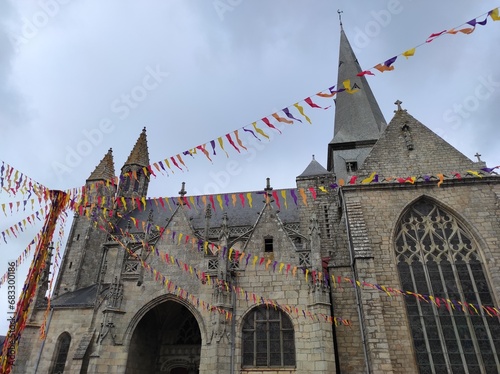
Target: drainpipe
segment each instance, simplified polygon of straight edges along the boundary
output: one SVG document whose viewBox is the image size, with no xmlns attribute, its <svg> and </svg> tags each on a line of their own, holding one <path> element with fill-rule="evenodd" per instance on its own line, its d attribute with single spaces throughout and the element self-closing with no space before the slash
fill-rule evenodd
<svg viewBox="0 0 500 374">
<path fill-rule="evenodd" d="M 335 364 L 336 370 L 336 374 L 341 374 L 340 365 L 340 360 L 338 350 L 338 346 L 336 330 L 335 322 L 333 320 L 332 322 L 332 334 L 334 350 Z M 330 289 L 328 293 L 329 294 L 330 308 L 330 313 L 333 319 L 334 315 L 334 310 L 332 292 L 331 285 L 330 287 Z M 328 279 L 330 284 L 330 272 L 329 267 L 327 267 Z"/>
<path fill-rule="evenodd" d="M 43 339 L 37 359 L 34 373 L 36 374 L 38 372 L 38 368 L 41 358 L 42 353 L 46 339 Z M 50 312 L 49 317 L 47 323 L 46 330 L 46 334 L 48 333 L 52 317 L 53 313 L 53 308 L 52 306 Z"/>
<path fill-rule="evenodd" d="M 370 364 L 369 363 L 369 358 L 367 345 L 365 331 L 365 322 L 364 322 L 362 309 L 363 309 L 362 303 L 360 302 L 359 287 L 357 286 L 358 276 L 355 266 L 354 250 L 352 240 L 345 199 L 342 187 L 339 190 L 340 197 L 342 201 L 342 205 L 345 216 L 346 234 L 347 232 L 349 250 L 351 271 L 352 271 L 355 284 L 355 290 L 357 309 L 360 326 L 363 349 L 365 358 L 366 368 L 366 373 L 370 374 L 372 373 Z"/>
<path fill-rule="evenodd" d="M 232 312 L 231 327 L 231 331 L 230 366 L 230 374 L 235 374 L 235 350 L 236 328 L 236 319 L 235 315 L 236 309 L 236 291 L 235 293 L 236 285 L 236 278 L 237 280 L 236 274 L 233 269 L 231 273 L 231 277 L 233 281 L 233 285 L 232 300 L 231 305 L 232 303 Z"/>
</svg>

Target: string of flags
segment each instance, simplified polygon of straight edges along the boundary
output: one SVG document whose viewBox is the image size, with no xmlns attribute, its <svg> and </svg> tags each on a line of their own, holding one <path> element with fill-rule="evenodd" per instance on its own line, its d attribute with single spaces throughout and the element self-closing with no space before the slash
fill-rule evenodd
<svg viewBox="0 0 500 374">
<path fill-rule="evenodd" d="M 489 17 L 494 21 L 500 20 L 499 12 L 499 8 L 495 8 L 471 20 L 451 29 L 433 33 L 422 43 L 399 54 L 386 60 L 385 61 L 357 74 L 357 76 L 371 75 L 375 75 L 372 71 L 374 69 L 381 73 L 394 70 L 394 64 L 400 55 L 407 59 L 415 55 L 416 49 L 431 42 L 440 37 L 447 34 L 451 35 L 455 35 L 459 33 L 466 34 L 470 34 L 475 31 L 477 25 L 486 26 Z M 478 20 L 479 18 L 485 16 L 484 20 Z"/>
<path fill-rule="evenodd" d="M 484 310 L 488 316 L 500 317 L 500 311 L 494 306 L 487 306 L 459 301 L 426 294 L 422 294 L 358 280 L 347 277 L 309 269 L 273 260 L 247 252 L 243 252 L 208 241 L 204 241 L 180 232 L 143 222 L 142 227 L 148 231 L 154 227 L 160 234 L 160 240 L 169 238 L 172 243 L 178 246 L 186 246 L 191 242 L 191 248 L 207 254 L 221 255 L 223 259 L 230 260 L 236 264 L 240 269 L 248 269 L 251 260 L 252 269 L 263 269 L 287 276 L 291 275 L 295 278 L 301 273 L 307 283 L 309 279 L 315 284 L 331 285 L 334 289 L 343 290 L 342 283 L 345 282 L 354 287 L 366 287 L 383 292 L 391 297 L 396 295 L 416 298 L 417 300 L 435 304 L 438 308 L 442 307 L 448 310 L 461 310 L 465 313 L 474 314 L 479 314 Z M 167 253 L 161 255 L 157 247 L 151 245 L 141 237 L 136 237 L 131 233 L 120 228 L 119 230 L 122 237 L 127 237 L 136 242 L 140 242 L 144 248 L 148 249 L 167 264 L 177 265 L 180 269 L 204 282 L 211 282 L 210 275 Z M 223 280 L 215 280 L 226 289 L 233 288 L 233 292 L 240 294 L 248 301 L 249 297 L 254 300 L 259 300 L 258 296 L 234 287 Z M 342 318 L 337 322 L 345 324 Z M 99 227 L 105 231 L 104 226 Z"/>
<path fill-rule="evenodd" d="M 359 90 L 353 88 L 349 79 L 343 82 L 343 88 L 331 87 L 279 111 L 229 133 L 176 155 L 154 163 L 144 168 L 144 174 L 156 176 L 155 170 L 162 175 L 177 170 L 188 170 L 185 161 L 186 157 L 202 153 L 209 160 L 218 153 L 228 156 L 227 148 L 231 148 L 240 153 L 246 149 L 239 135 L 245 133 L 261 141 L 270 137 L 266 131 L 276 131 L 281 134 L 281 130 L 275 126 L 280 122 L 288 125 L 305 121 L 311 124 L 311 120 L 306 114 L 302 103 L 306 103 L 310 108 L 323 109 L 330 108 L 316 103 L 317 98 L 331 98 L 342 91 L 352 95 Z M 24 211 L 29 201 L 34 205 L 33 193 L 39 200 L 49 200 L 50 191 L 45 187 L 3 161 L 0 167 L 0 193 L 4 191 L 11 195 L 22 194 L 24 200 L 1 205 L 5 216 L 7 209 L 18 212 L 22 204 Z M 2 357 L 6 359 L 5 349 L 17 348 L 17 343 L 21 332 L 25 325 L 30 302 L 33 297 L 44 262 L 47 259 L 43 256 L 35 256 L 16 310 L 16 318 L 12 323 L 15 331 L 7 337 Z M 420 180 L 427 182 L 437 179 L 439 187 L 446 179 L 462 179 L 462 175 L 456 172 L 451 175 L 439 174 L 431 176 L 396 178 L 381 178 L 374 172 L 370 177 L 358 182 L 355 175 L 349 182 L 343 181 L 329 186 L 311 187 L 307 189 L 290 189 L 290 196 L 297 206 L 298 199 L 297 192 L 306 206 L 309 192 L 314 200 L 319 192 L 328 192 L 328 188 L 333 189 L 348 185 L 388 182 L 401 183 L 414 183 Z M 472 314 L 486 313 L 490 316 L 500 316 L 497 308 L 483 306 L 405 291 L 386 288 L 385 290 L 380 286 L 353 280 L 343 277 L 344 281 L 348 282 L 355 286 L 380 287 L 383 292 L 412 296 L 429 303 L 433 303 L 438 307 L 444 306 L 449 310 L 457 308 Z M 478 25 L 485 26 L 489 17 L 494 21 L 500 20 L 499 9 L 495 8 L 487 13 L 484 19 L 475 18 L 458 27 L 431 34 L 424 43 L 429 43 L 446 34 L 455 35 L 459 33 L 471 34 Z M 371 70 L 375 69 L 381 73 L 394 70 L 394 64 L 399 56 L 407 58 L 414 56 L 417 46 L 356 75 L 375 75 Z M 11 233 L 17 238 L 16 232 L 22 231 L 28 221 L 31 225 L 31 219 L 38 218 L 39 211 L 1 233 L 6 243 L 6 234 L 9 238 Z M 41 235 L 34 239 L 27 248 L 36 244 L 38 251 L 54 230 L 52 226 L 43 228 Z M 143 266 L 156 278 L 161 278 L 163 284 L 168 283 L 165 277 L 142 261 Z M 221 209 L 229 204 L 229 195 L 215 195 Z M 194 297 L 176 286 L 172 286 L 179 296 L 195 301 Z M 469 170 L 465 175 L 482 178 L 484 174 L 479 171 Z M 133 200 L 128 204 L 136 204 L 137 208 L 146 208 L 146 204 L 141 198 L 140 202 Z M 265 263 L 266 269 L 272 267 L 275 272 L 278 263 Z M 215 209 L 213 195 L 208 195 L 211 205 Z M 322 279 L 320 274 L 311 274 L 312 279 Z M 182 204 L 193 200 L 181 196 Z M 120 200 L 114 201 L 118 205 L 122 202 L 124 206 L 128 202 Z M 164 198 L 167 204 L 175 198 Z M 3 359 L 2 369 L 9 365 Z M 492 173 L 498 166 L 489 171 L 482 169 L 487 173 Z M 281 273 L 285 264 L 279 263 Z M 251 207 L 251 201 L 247 195 L 247 202 Z M 79 205 L 75 196 L 74 205 Z M 238 253 L 241 262 L 244 256 Z M 231 200 L 235 205 L 234 198 L 232 193 Z M 307 281 L 308 272 L 306 268 L 305 275 Z M 204 197 L 206 202 L 207 196 L 201 196 L 202 202 Z M 292 307 L 284 306 L 285 311 Z M 285 206 L 287 197 L 283 197 Z M 177 240 L 183 238 L 180 233 Z M 126 176 L 133 179 L 133 174 Z M 245 257 L 247 266 L 249 258 Z M 87 205 L 82 206 L 87 211 Z M 231 258 L 230 250 L 227 255 Z M 118 180 L 110 182 L 116 184 Z M 263 265 L 258 258 L 259 265 Z M 228 312 L 224 311 L 229 319 Z"/>
<path fill-rule="evenodd" d="M 268 307 L 280 308 L 290 314 L 295 313 L 297 317 L 311 318 L 313 320 L 322 320 L 340 326 L 340 325 L 351 326 L 351 322 L 344 318 L 318 313 L 312 313 L 308 310 L 300 309 L 294 306 L 280 304 L 275 300 L 267 299 L 252 292 L 249 293 L 240 287 L 233 286 L 226 282 L 216 278 L 212 280 L 209 274 L 198 270 L 194 267 L 179 259 L 175 259 L 166 253 L 162 257 L 158 249 L 141 239 L 143 248 L 147 248 L 150 252 L 167 264 L 177 265 L 182 270 L 194 277 L 204 284 L 212 285 L 213 284 L 223 287 L 227 292 L 231 291 L 245 298 L 246 302 L 253 303 L 257 305 L 265 305 Z M 138 254 L 134 252 L 115 235 L 111 234 L 112 239 L 125 249 L 129 255 L 140 263 L 142 267 L 150 273 L 156 281 L 160 282 L 171 292 L 177 293 L 177 296 L 191 302 L 194 306 L 202 308 L 211 311 L 216 311 L 226 316 L 226 319 L 232 319 L 232 313 L 224 309 L 212 305 L 207 302 L 202 301 L 197 297 L 173 283 L 160 272 L 142 259 Z M 122 237 L 128 237 L 135 241 L 134 235 L 120 229 Z M 108 232 L 105 227 L 101 225 L 99 229 Z M 181 239 L 184 235 L 180 234 Z M 206 246 L 208 249 L 208 241 Z M 98 222 L 94 221 L 95 225 Z"/>
<path fill-rule="evenodd" d="M 40 231 L 28 245 L 18 257 L 16 260 L 15 266 L 16 270 L 25 260 L 30 254 L 32 247 L 37 245 L 41 237 L 42 233 L 42 231 Z M 9 272 L 7 270 L 0 278 L 0 289 L 4 283 L 8 280 L 8 276 Z"/>
<path fill-rule="evenodd" d="M 18 222 L 6 229 L 0 232 L 1 237 L 6 245 L 8 243 L 6 238 L 12 239 L 13 237 L 16 238 L 26 229 L 28 225 L 33 225 L 37 222 L 35 220 L 41 221 L 47 211 L 47 206 L 45 206 L 24 218 Z M 0 244 L 2 244 L 1 240 Z"/>
<path fill-rule="evenodd" d="M 49 196 L 51 203 L 51 209 L 47 216 L 42 233 L 41 237 L 37 244 L 34 256 L 16 306 L 15 313 L 9 321 L 9 328 L 4 342 L 0 359 L 1 373 L 9 373 L 14 363 L 21 335 L 27 323 L 28 314 L 36 293 L 42 273 L 47 265 L 48 254 L 48 250 L 57 222 L 57 218 L 61 212 L 66 208 L 68 202 L 67 195 L 58 191 L 50 191 Z"/>
<path fill-rule="evenodd" d="M 152 163 L 141 170 L 145 175 L 157 177 L 157 174 L 168 175 L 177 171 L 189 171 L 185 160 L 201 153 L 212 163 L 212 157 L 218 154 L 224 154 L 229 157 L 228 149 L 233 149 L 238 153 L 248 150 L 241 140 L 241 134 L 246 134 L 260 141 L 271 138 L 263 129 L 267 131 L 275 131 L 281 134 L 281 130 L 276 127 L 277 123 L 291 125 L 297 122 L 303 123 L 304 120 L 312 125 L 310 117 L 305 113 L 303 103 L 313 109 L 327 109 L 331 106 L 322 106 L 313 101 L 317 99 L 332 99 L 336 94 L 345 92 L 349 94 L 354 94 L 360 89 L 351 85 L 351 78 L 343 81 L 341 87 L 330 86 L 317 93 L 284 108 L 280 111 L 273 113 L 242 127 L 204 143 L 193 147 L 180 153 Z M 394 64 L 400 55 L 407 59 L 415 55 L 416 49 L 433 41 L 437 38 L 447 34 L 454 35 L 458 33 L 471 34 L 475 29 L 477 25 L 485 26 L 489 17 L 494 21 L 500 20 L 499 8 L 495 8 L 482 15 L 454 28 L 431 34 L 424 43 L 407 50 L 357 74 L 357 77 L 369 75 L 374 76 L 373 69 L 381 73 L 394 70 Z M 131 172 L 114 179 L 111 183 L 123 182 L 123 178 L 130 178 L 137 179 L 137 172 Z M 487 17 L 483 20 L 477 20 L 483 16 Z M 466 28 L 459 28 L 465 24 Z"/>
<path fill-rule="evenodd" d="M 312 186 L 304 188 L 278 189 L 272 190 L 270 198 L 266 191 L 228 193 L 209 195 L 201 195 L 151 198 L 137 197 L 128 198 L 121 196 L 99 196 L 92 198 L 91 192 L 99 187 L 99 183 L 90 184 L 88 192 L 85 187 L 78 189 L 73 189 L 70 204 L 71 208 L 81 215 L 89 215 L 93 208 L 99 208 L 103 210 L 103 214 L 113 216 L 116 208 L 128 210 L 137 209 L 141 211 L 155 207 L 173 211 L 178 204 L 184 205 L 190 209 L 204 209 L 208 203 L 215 212 L 217 209 L 224 210 L 229 207 L 253 208 L 254 200 L 260 196 L 264 199 L 271 198 L 278 210 L 287 209 L 301 204 L 307 206 L 315 200 L 322 194 L 328 194 L 344 186 L 373 184 L 377 183 L 414 184 L 418 182 L 436 183 L 439 188 L 446 180 L 459 180 L 471 178 L 481 178 L 497 174 L 494 170 L 500 168 L 499 165 L 492 168 L 483 168 L 479 170 L 466 170 L 462 172 L 440 173 L 433 175 L 406 176 L 402 177 L 388 176 L 379 176 L 375 171 L 365 178 L 360 178 L 356 175 L 351 176 L 349 180 L 339 179 L 338 183 L 332 183 L 328 185 Z"/>
<path fill-rule="evenodd" d="M 42 199 L 40 198 L 36 199 L 32 198 L 31 199 L 27 199 L 20 201 L 16 201 L 4 203 L 0 204 L 1 210 L 6 217 L 8 216 L 7 210 L 9 213 L 10 211 L 10 215 L 21 212 L 20 211 L 22 205 L 22 211 L 26 211 L 26 207 L 31 208 L 33 211 L 35 207 L 35 203 L 41 204 L 42 203 Z"/>
<path fill-rule="evenodd" d="M 13 167 L 4 161 L 1 161 L 2 163 L 0 167 L 0 194 L 4 191 L 11 195 L 15 195 L 20 192 L 23 196 L 28 193 L 27 200 L 31 198 L 32 192 L 40 199 L 48 200 L 48 189 L 44 186 Z"/>
<path fill-rule="evenodd" d="M 47 321 L 48 317 L 51 307 L 52 292 L 56 274 L 60 266 L 59 260 L 62 260 L 60 253 L 63 244 L 64 234 L 64 229 L 66 224 L 67 214 L 64 209 L 59 216 L 57 221 L 58 227 L 58 238 L 56 242 L 55 249 L 55 253 L 52 253 L 53 262 L 54 266 L 51 272 L 52 276 L 49 282 L 46 299 L 47 301 L 47 305 L 45 310 L 40 328 L 40 337 L 42 340 L 46 338 L 47 328 Z"/>
</svg>

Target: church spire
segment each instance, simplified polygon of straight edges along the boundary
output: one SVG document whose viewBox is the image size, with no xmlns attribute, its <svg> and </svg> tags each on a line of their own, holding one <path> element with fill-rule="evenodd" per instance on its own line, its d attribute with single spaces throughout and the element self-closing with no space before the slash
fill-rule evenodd
<svg viewBox="0 0 500 374">
<path fill-rule="evenodd" d="M 134 147 L 129 156 L 125 165 L 136 165 L 144 167 L 149 165 L 149 154 L 147 142 L 146 131 L 146 127 L 144 127 Z"/>
<path fill-rule="evenodd" d="M 337 89 L 344 88 L 344 81 L 350 80 L 350 89 L 359 91 L 352 94 L 344 92 L 337 95 L 336 100 L 334 136 L 328 147 L 328 170 L 334 172 L 338 179 L 347 177 L 349 173 L 354 172 L 356 168 L 361 166 L 369 151 L 386 127 L 386 122 L 368 83 L 365 76 L 357 76 L 362 70 L 355 54 L 349 42 L 342 26 L 342 21 L 339 14 L 340 24 L 341 22 Z"/>
<path fill-rule="evenodd" d="M 147 194 L 150 173 L 147 167 L 150 165 L 146 133 L 146 128 L 144 127 L 127 160 L 121 170 L 119 190 L 117 195 L 127 198 L 145 197 Z"/>
<path fill-rule="evenodd" d="M 113 158 L 112 149 L 110 148 L 106 154 L 100 162 L 96 167 L 87 180 L 88 181 L 96 181 L 101 180 L 105 181 L 109 180 L 113 180 L 115 176 L 115 171 Z"/>
</svg>

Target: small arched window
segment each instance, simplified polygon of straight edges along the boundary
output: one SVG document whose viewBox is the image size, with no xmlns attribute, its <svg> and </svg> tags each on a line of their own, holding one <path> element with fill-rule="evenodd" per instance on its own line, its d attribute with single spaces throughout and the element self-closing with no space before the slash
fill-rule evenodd
<svg viewBox="0 0 500 374">
<path fill-rule="evenodd" d="M 56 349 L 55 347 L 52 369 L 50 372 L 52 374 L 60 374 L 64 373 L 64 369 L 66 364 L 68 354 L 71 341 L 71 337 L 68 332 L 63 332 L 59 337 L 56 344 Z"/>
<path fill-rule="evenodd" d="M 131 170 L 127 170 L 123 175 L 123 191 L 125 192 L 129 190 L 131 182 L 132 176 L 132 172 Z"/>
<path fill-rule="evenodd" d="M 243 360 L 243 367 L 288 367 L 295 366 L 296 362 L 295 357 L 294 332 L 293 325 L 288 315 L 279 309 L 269 308 L 265 306 L 260 306 L 251 310 L 244 319 L 243 324 L 242 346 Z"/>
<path fill-rule="evenodd" d="M 424 295 L 431 295 L 438 298 L 439 304 L 431 301 L 425 302 L 407 296 L 405 300 L 418 365 L 421 373 L 500 373 L 500 324 L 498 318 L 488 314 L 482 306 L 492 306 L 493 302 L 483 265 L 476 246 L 467 232 L 454 217 L 427 199 L 422 199 L 413 204 L 401 220 L 397 229 L 396 240 L 396 252 L 399 274 L 403 289 Z M 462 307 L 473 303 L 475 309 Z"/>
<path fill-rule="evenodd" d="M 135 173 L 137 174 L 133 177 L 137 177 L 134 179 L 134 183 L 133 190 L 134 192 L 138 192 L 139 191 L 141 176 L 142 174 L 140 170 L 139 170 Z"/>
</svg>

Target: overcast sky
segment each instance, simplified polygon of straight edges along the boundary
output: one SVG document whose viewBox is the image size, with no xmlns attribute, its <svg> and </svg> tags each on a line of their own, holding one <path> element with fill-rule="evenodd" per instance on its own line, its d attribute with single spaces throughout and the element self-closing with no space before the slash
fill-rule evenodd
<svg viewBox="0 0 500 374">
<path fill-rule="evenodd" d="M 336 84 L 338 59 L 339 26 L 337 8 L 342 10 L 344 28 L 362 67 L 367 69 L 424 42 L 430 34 L 460 25 L 500 5 L 492 1 L 422 0 L 231 0 L 95 1 L 67 0 L 7 1 L 0 2 L 0 159 L 51 189 L 66 189 L 82 185 L 109 148 L 113 148 L 116 171 L 121 168 L 141 131 L 146 125 L 151 162 L 159 161 L 238 129 Z M 411 59 L 397 58 L 394 71 L 367 77 L 387 121 L 392 118 L 395 100 L 403 100 L 403 108 L 473 160 L 477 151 L 490 167 L 500 164 L 497 127 L 500 116 L 500 23 L 488 19 L 487 25 L 478 27 L 471 35 L 445 35 L 419 48 Z M 184 180 L 189 195 L 262 189 L 268 176 L 274 188 L 295 187 L 295 179 L 309 163 L 313 154 L 326 167 L 327 144 L 333 136 L 334 107 L 326 111 L 306 109 L 313 123 L 285 127 L 281 136 L 274 132 L 271 141 L 257 143 L 242 137 L 251 151 L 240 155 L 228 149 L 230 157 L 216 156 L 212 164 L 202 156 L 187 160 L 188 172 L 178 172 L 168 177 L 160 176 L 150 184 L 149 196 L 175 196 Z M 17 258 L 38 230 L 28 230 L 23 237 L 0 245 L 5 261 Z M 6 297 L 4 286 L 0 291 L 0 334 L 6 330 Z M 29 213 L 10 217 L 0 216 L 0 232 Z M 23 286 L 26 264 L 18 272 L 18 290 Z M 20 196 L 10 197 L 2 190 L 0 202 L 20 200 Z M 0 277 L 6 270 L 7 264 L 0 263 Z"/>
</svg>

